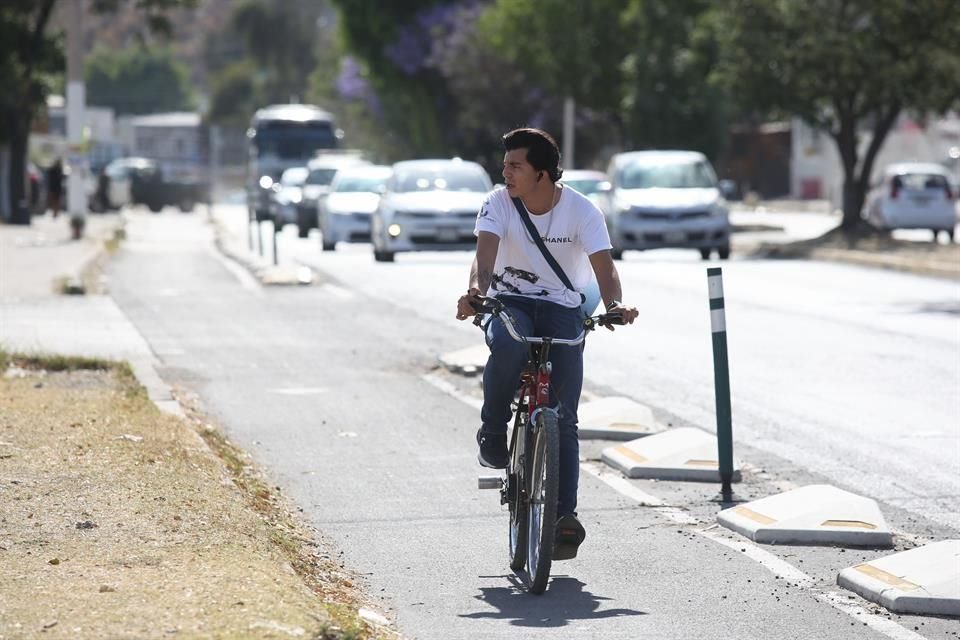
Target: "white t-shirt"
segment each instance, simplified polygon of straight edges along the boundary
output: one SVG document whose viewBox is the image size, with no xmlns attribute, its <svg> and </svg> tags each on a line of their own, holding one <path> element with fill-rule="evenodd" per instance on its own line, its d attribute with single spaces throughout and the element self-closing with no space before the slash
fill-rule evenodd
<svg viewBox="0 0 960 640">
<path fill-rule="evenodd" d="M 495 263 L 493 281 L 486 295 L 512 294 L 551 301 L 567 307 L 575 307 L 581 304 L 579 293 L 595 278 L 588 256 L 599 251 L 612 249 L 603 214 L 590 199 L 565 184 L 559 198 L 551 213 L 529 216 L 546 246 L 578 292 L 568 290 L 546 260 L 528 232 L 506 189 L 500 188 L 488 194 L 478 214 L 474 234 L 484 231 L 493 233 L 501 239 Z"/>
</svg>

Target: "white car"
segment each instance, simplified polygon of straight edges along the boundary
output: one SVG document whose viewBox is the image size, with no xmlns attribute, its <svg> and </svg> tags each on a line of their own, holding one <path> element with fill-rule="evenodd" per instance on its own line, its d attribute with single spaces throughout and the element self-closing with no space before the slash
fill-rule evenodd
<svg viewBox="0 0 960 640">
<path fill-rule="evenodd" d="M 567 184 L 577 191 L 591 199 L 599 206 L 601 206 L 601 194 L 608 192 L 611 188 L 611 184 L 606 174 L 600 171 L 590 170 L 568 170 L 564 169 L 560 182 Z"/>
<path fill-rule="evenodd" d="M 493 189 L 487 172 L 478 163 L 457 159 L 403 161 L 392 165 L 392 172 L 371 223 L 372 239 L 375 261 L 393 261 L 396 252 L 427 250 L 465 250 L 475 247 L 474 228 L 477 214 L 487 193 Z"/>
<path fill-rule="evenodd" d="M 322 235 L 322 250 L 327 251 L 334 250 L 337 242 L 364 242 L 370 240 L 371 217 L 377 206 L 391 172 L 390 166 L 376 165 L 368 165 L 343 168 L 337 171 L 328 193 L 320 198 L 318 208 L 319 227 Z"/>
<path fill-rule="evenodd" d="M 882 178 L 868 193 L 863 215 L 869 223 L 879 229 L 931 229 L 935 241 L 940 231 L 944 231 L 952 243 L 954 236 L 954 229 L 957 223 L 957 216 L 953 190 L 950 185 L 950 175 L 942 166 L 932 163 L 898 163 L 887 167 Z"/>
<path fill-rule="evenodd" d="M 606 172 L 611 182 L 611 189 L 600 196 L 613 248 L 614 259 L 622 258 L 623 251 L 630 249 L 643 250 L 662 248 L 690 248 L 699 250 L 702 259 L 708 259 L 714 250 L 722 260 L 729 258 L 731 229 L 728 206 L 709 161 L 702 153 L 689 151 L 634 151 L 614 155 Z"/>
<path fill-rule="evenodd" d="M 303 188 L 309 172 L 306 167 L 292 167 L 283 171 L 278 182 L 272 186 L 274 193 L 271 198 L 270 207 L 274 222 L 278 229 L 287 224 L 298 224 L 299 211 L 303 206 Z"/>
<path fill-rule="evenodd" d="M 319 204 L 321 199 L 329 192 L 331 184 L 339 170 L 349 167 L 358 166 L 369 166 L 370 162 L 362 158 L 357 151 L 343 150 L 329 150 L 317 153 L 306 165 L 309 171 L 302 189 L 302 203 L 298 211 L 297 223 L 300 237 L 307 237 L 310 229 L 318 227 Z"/>
</svg>

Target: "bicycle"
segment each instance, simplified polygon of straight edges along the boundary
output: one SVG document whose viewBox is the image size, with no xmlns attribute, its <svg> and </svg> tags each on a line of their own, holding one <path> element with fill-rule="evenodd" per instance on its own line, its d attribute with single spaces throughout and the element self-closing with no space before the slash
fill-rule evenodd
<svg viewBox="0 0 960 640">
<path fill-rule="evenodd" d="M 518 332 L 508 309 L 496 298 L 480 297 L 474 324 L 483 328 L 495 317 L 500 319 L 512 339 L 530 346 L 529 360 L 521 375 L 514 413 L 514 423 L 509 440 L 509 460 L 504 476 L 481 477 L 478 484 L 480 489 L 499 489 L 501 505 L 506 504 L 509 509 L 509 547 L 510 569 L 521 574 L 530 593 L 541 594 L 546 590 L 554 553 L 556 513 L 559 487 L 559 441 L 558 410 L 549 406 L 552 365 L 549 358 L 551 346 L 558 345 L 576 347 L 584 342 L 587 332 L 605 324 L 623 324 L 619 314 L 605 314 L 584 318 L 584 330 L 574 339 L 524 336 Z M 485 324 L 481 314 L 489 314 L 490 320 Z"/>
</svg>

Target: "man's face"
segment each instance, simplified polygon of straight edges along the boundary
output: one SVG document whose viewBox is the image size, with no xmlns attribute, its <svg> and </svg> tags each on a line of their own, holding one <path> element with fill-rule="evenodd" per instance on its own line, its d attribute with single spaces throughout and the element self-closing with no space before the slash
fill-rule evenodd
<svg viewBox="0 0 960 640">
<path fill-rule="evenodd" d="M 504 167 L 502 173 L 508 193 L 512 197 L 523 197 L 532 192 L 538 183 L 537 178 L 542 172 L 536 170 L 527 160 L 527 148 L 521 148 L 505 152 L 504 158 Z"/>
</svg>

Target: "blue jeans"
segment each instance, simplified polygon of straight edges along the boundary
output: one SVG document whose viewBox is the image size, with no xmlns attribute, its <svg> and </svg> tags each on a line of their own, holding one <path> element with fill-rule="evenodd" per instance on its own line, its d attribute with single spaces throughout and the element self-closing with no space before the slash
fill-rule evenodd
<svg viewBox="0 0 960 640">
<path fill-rule="evenodd" d="M 560 464 L 558 517 L 576 513 L 579 472 L 579 451 L 577 410 L 582 387 L 583 369 L 583 344 L 575 347 L 557 345 L 551 347 L 549 357 L 552 363 L 551 386 L 551 406 L 559 407 Z M 484 401 L 481 414 L 482 431 L 499 434 L 506 433 L 511 416 L 511 404 L 519 384 L 520 374 L 528 361 L 529 346 L 514 340 L 507 332 L 501 320 L 494 318 L 487 327 L 486 340 L 490 353 L 483 375 Z M 579 308 L 569 308 L 547 301 L 506 295 L 498 297 L 509 310 L 521 335 L 553 337 L 570 339 L 579 335 L 583 328 L 583 314 Z"/>
</svg>

